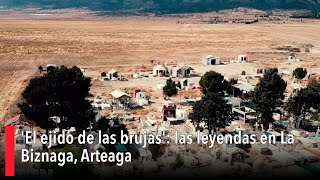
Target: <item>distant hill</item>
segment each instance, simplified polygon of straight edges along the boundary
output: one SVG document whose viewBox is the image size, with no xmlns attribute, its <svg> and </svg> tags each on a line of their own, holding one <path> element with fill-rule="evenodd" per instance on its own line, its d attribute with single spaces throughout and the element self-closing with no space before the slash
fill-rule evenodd
<svg viewBox="0 0 320 180">
<path fill-rule="evenodd" d="M 88 8 L 97 11 L 105 11 L 116 12 L 120 10 L 123 12 L 127 10 L 135 11 L 141 13 L 155 13 L 159 14 L 178 13 L 187 13 L 204 12 L 215 11 L 240 7 L 246 7 L 264 10 L 281 9 L 306 9 L 316 13 L 320 12 L 320 0 L 0 0 L 0 6 L 15 7 L 25 7 L 50 8 Z"/>
</svg>

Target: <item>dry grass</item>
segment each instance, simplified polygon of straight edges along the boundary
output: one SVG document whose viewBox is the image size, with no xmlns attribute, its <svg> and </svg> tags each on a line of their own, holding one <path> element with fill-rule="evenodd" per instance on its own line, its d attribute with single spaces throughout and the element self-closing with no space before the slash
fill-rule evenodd
<svg viewBox="0 0 320 180">
<path fill-rule="evenodd" d="M 310 44 L 314 46 L 309 53 L 301 53 L 305 59 L 318 60 L 320 35 L 318 31 L 320 23 L 316 22 L 308 24 L 265 24 L 241 25 L 237 24 L 199 25 L 177 24 L 175 20 L 155 20 L 144 18 L 133 19 L 127 18 L 101 18 L 95 21 L 39 20 L 12 20 L 1 19 L 0 25 L 0 118 L 25 87 L 29 78 L 33 75 L 39 65 L 45 65 L 51 63 L 70 66 L 76 65 L 86 68 L 94 68 L 103 70 L 116 69 L 121 70 L 122 65 L 131 66 L 126 69 L 129 74 L 138 71 L 149 71 L 151 67 L 150 60 L 162 62 L 170 61 L 175 62 L 199 62 L 202 56 L 212 52 L 226 60 L 234 59 L 238 54 L 254 52 L 251 57 L 258 60 L 264 59 L 271 54 L 276 60 L 278 55 L 271 52 L 276 51 L 271 47 L 288 44 L 299 46 Z M 270 54 L 259 54 L 259 52 L 270 52 Z"/>
</svg>

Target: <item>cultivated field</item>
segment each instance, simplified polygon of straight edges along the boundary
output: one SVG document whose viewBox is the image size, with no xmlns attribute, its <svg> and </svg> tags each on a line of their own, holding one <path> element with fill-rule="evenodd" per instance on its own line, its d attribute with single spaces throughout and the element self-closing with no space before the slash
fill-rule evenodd
<svg viewBox="0 0 320 180">
<path fill-rule="evenodd" d="M 89 70 L 100 69 L 109 69 L 113 66 L 129 66 L 133 72 L 136 66 L 150 66 L 150 60 L 165 62 L 170 61 L 182 63 L 200 63 L 202 56 L 213 54 L 219 56 L 226 61 L 233 59 L 239 54 L 249 54 L 250 58 L 258 61 L 263 65 L 275 65 L 288 63 L 286 59 L 289 52 L 273 49 L 277 46 L 290 45 L 303 48 L 307 45 L 313 45 L 309 52 L 302 52 L 298 54 L 306 66 L 316 67 L 320 61 L 320 22 L 301 22 L 280 24 L 268 23 L 260 23 L 248 25 L 242 24 L 178 24 L 176 19 L 139 17 L 121 18 L 99 18 L 91 20 L 70 20 L 2 18 L 0 17 L 0 119 L 2 120 L 7 110 L 15 101 L 27 83 L 28 79 L 36 72 L 38 66 L 50 63 L 69 66 L 76 65 Z"/>
</svg>

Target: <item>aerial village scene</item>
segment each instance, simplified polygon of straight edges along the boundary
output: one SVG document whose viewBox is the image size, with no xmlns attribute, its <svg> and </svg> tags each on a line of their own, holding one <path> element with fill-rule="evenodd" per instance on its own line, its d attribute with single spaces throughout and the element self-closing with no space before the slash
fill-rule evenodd
<svg viewBox="0 0 320 180">
<path fill-rule="evenodd" d="M 320 90 L 319 41 L 300 39 L 296 42 L 294 36 L 291 44 L 274 40 L 268 51 L 253 51 L 251 47 L 241 48 L 242 44 L 229 48 L 225 46 L 217 47 L 207 47 L 202 51 L 190 52 L 186 49 L 182 49 L 172 57 L 163 52 L 162 56 L 138 49 L 131 60 L 130 50 L 114 50 L 106 55 L 116 53 L 118 58 L 109 64 L 107 58 L 97 55 L 97 65 L 91 65 L 92 58 L 79 63 L 39 56 L 42 52 L 37 49 L 29 49 L 22 45 L 11 56 L 20 58 L 24 55 L 29 62 L 24 61 L 26 69 L 18 72 L 34 72 L 29 76 L 11 74 L 12 79 L 19 75 L 21 82 L 15 98 L 3 113 L 1 121 L 1 143 L 4 143 L 4 130 L 6 126 L 15 126 L 15 162 L 16 174 L 22 176 L 43 176 L 48 177 L 63 174 L 63 168 L 51 164 L 29 162 L 24 164 L 19 157 L 22 149 L 31 148 L 36 152 L 52 151 L 63 152 L 85 149 L 91 152 L 131 152 L 133 160 L 118 167 L 115 163 L 106 163 L 98 162 L 76 165 L 81 171 L 90 172 L 90 176 L 100 178 L 118 176 L 156 176 L 167 175 L 180 177 L 187 174 L 193 177 L 205 175 L 220 177 L 237 176 L 294 176 L 313 177 L 320 173 Z M 76 143 L 62 147 L 57 143 L 49 147 L 40 143 L 39 136 L 51 130 L 59 134 L 65 133 L 77 137 L 82 130 L 97 137 L 99 130 L 107 134 L 119 133 L 120 128 L 130 135 L 150 134 L 161 135 L 163 142 L 159 144 L 126 144 L 104 145 L 95 140 L 93 144 L 81 145 Z M 294 144 L 282 144 L 278 141 L 274 144 L 262 144 L 258 142 L 254 144 L 199 144 L 195 141 L 191 144 L 166 143 L 173 142 L 174 134 L 198 136 L 198 132 L 202 134 L 254 134 L 258 137 L 264 134 L 274 135 L 279 138 L 283 132 L 294 136 Z M 154 24 L 163 23 L 166 27 L 168 22 L 195 36 L 199 36 L 209 28 L 224 28 L 228 30 L 234 26 L 250 29 L 255 27 L 249 23 L 234 25 L 224 21 L 222 25 L 195 25 L 191 22 L 198 18 L 186 18 L 178 21 L 171 18 L 163 20 L 137 19 L 146 28 L 165 28 Z M 276 24 L 287 22 L 289 29 L 297 25 L 300 29 L 306 26 L 306 32 L 313 32 L 309 29 L 320 27 L 318 22 L 282 19 L 269 22 L 257 19 L 257 26 L 261 26 L 280 28 Z M 60 33 L 65 33 L 77 25 L 73 22 L 62 22 L 68 25 L 67 30 L 58 29 L 52 25 L 53 19 L 39 20 L 40 26 L 24 24 L 25 28 L 51 28 Z M 5 13 L 0 31 L 5 32 L 16 25 Z M 83 107 L 91 114 L 84 118 L 76 115 L 68 117 L 63 115 L 70 113 L 69 106 L 73 110 L 82 111 Z M 33 145 L 25 143 L 25 131 L 37 131 L 37 137 Z M 74 51 L 61 45 L 61 49 L 51 49 L 53 56 L 63 59 L 59 54 L 65 51 Z M 10 49 L 0 50 L 0 57 L 3 67 Z M 77 49 L 78 55 L 68 56 L 67 60 L 84 57 L 92 57 Z M 88 32 L 101 33 L 81 26 L 78 33 Z M 4 157 L 2 153 L 0 161 L 1 175 L 4 171 Z M 242 28 L 243 34 L 234 34 L 235 38 L 248 37 Z M 135 59 L 140 58 L 139 53 L 144 53 L 143 60 L 132 63 Z M 73 104 L 60 105 L 59 101 L 69 101 Z M 105 20 L 115 26 L 120 26 L 112 20 Z M 139 33 L 139 26 L 129 33 Z M 1 99 L 11 96 L 1 92 Z M 0 39 L 9 40 L 8 36 L 0 35 Z M 137 46 L 134 41 L 124 46 Z M 122 25 L 131 21 L 124 18 Z M 99 42 L 99 36 L 95 35 L 94 41 Z M 251 42 L 261 34 L 253 35 Z M 104 20 L 98 19 L 95 23 L 99 24 Z M 69 33 L 70 42 L 75 41 Z M 204 26 L 200 30 L 194 26 Z M 26 19 L 19 19 L 23 24 Z M 147 38 L 153 38 L 151 34 Z"/>
</svg>

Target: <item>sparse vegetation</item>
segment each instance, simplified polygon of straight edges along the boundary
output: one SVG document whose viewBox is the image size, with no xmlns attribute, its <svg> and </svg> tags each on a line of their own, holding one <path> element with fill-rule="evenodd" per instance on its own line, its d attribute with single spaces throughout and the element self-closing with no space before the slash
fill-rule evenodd
<svg viewBox="0 0 320 180">
<path fill-rule="evenodd" d="M 177 95 L 178 91 L 176 83 L 170 78 L 166 81 L 166 85 L 163 88 L 163 94 L 168 97 L 171 97 Z"/>
<path fill-rule="evenodd" d="M 176 157 L 175 162 L 170 165 L 171 167 L 171 169 L 175 170 L 184 166 L 184 161 L 180 154 L 179 153 Z"/>
</svg>

